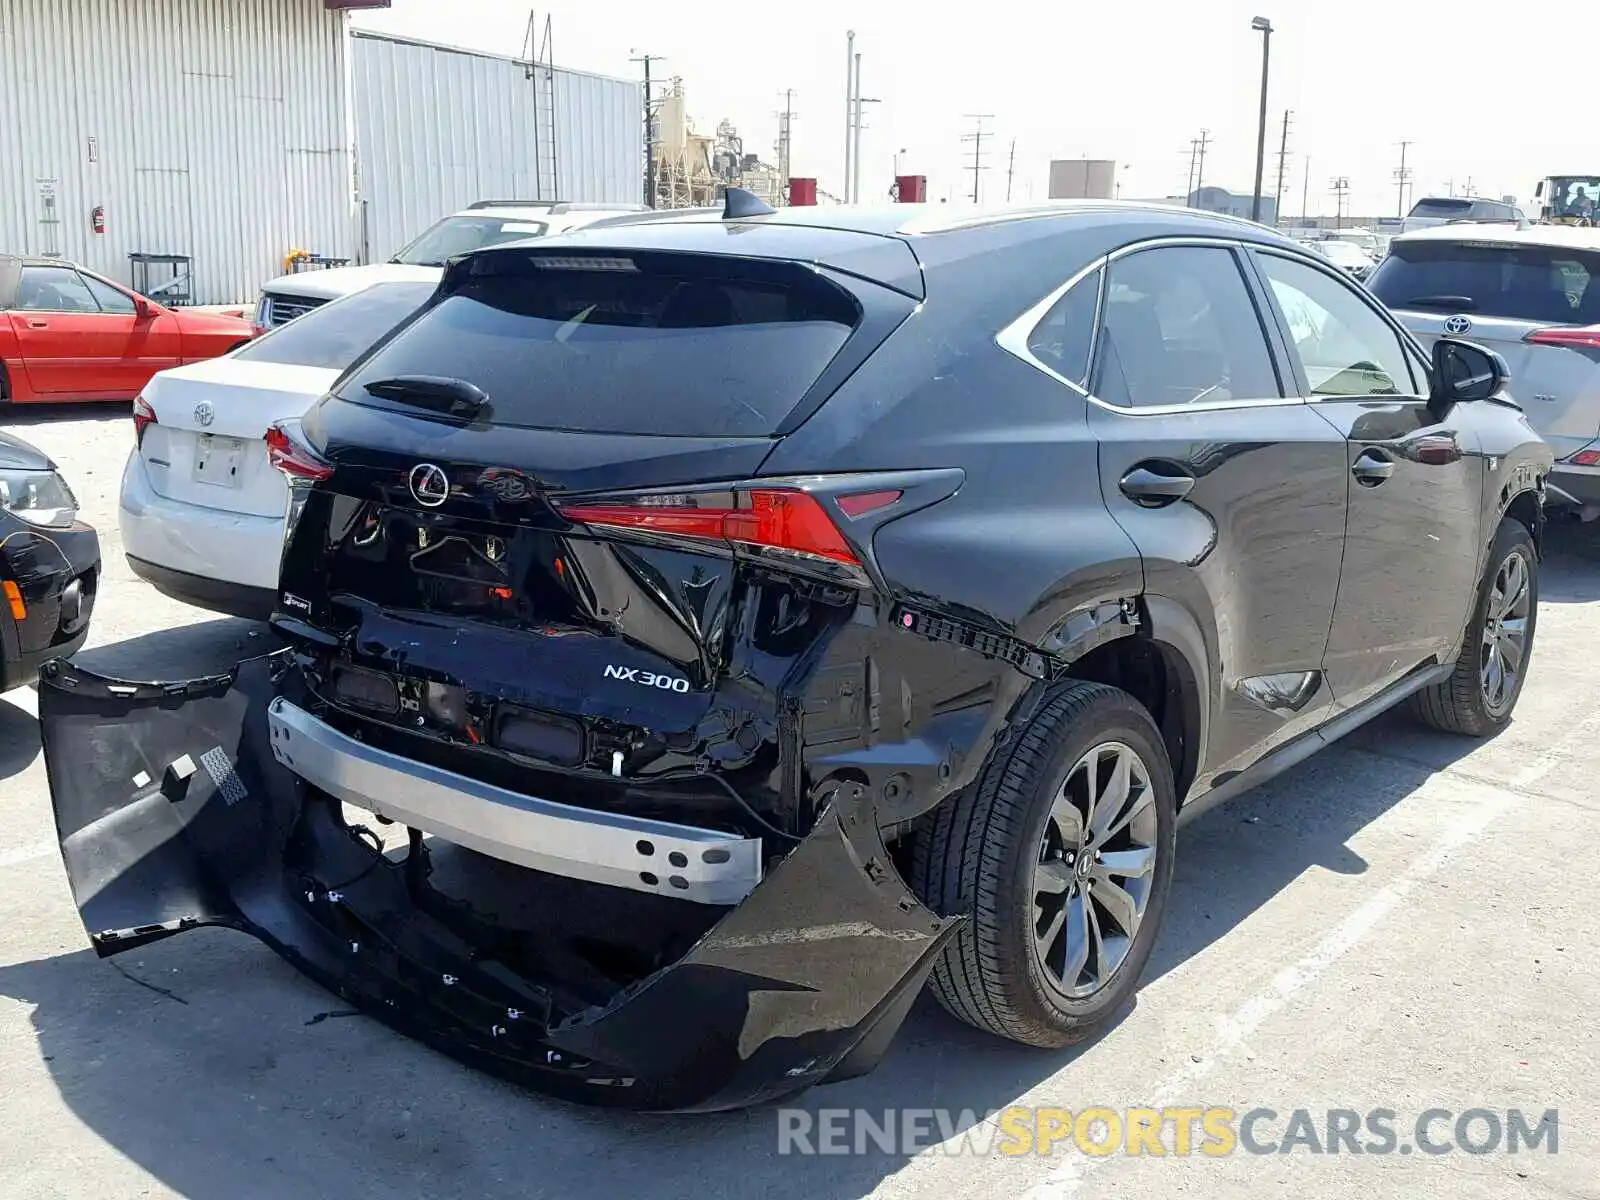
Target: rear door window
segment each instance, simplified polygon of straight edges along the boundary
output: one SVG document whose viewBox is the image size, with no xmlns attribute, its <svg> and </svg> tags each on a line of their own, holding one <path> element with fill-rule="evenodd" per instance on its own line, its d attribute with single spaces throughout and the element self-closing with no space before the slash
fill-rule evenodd
<svg viewBox="0 0 1600 1200">
<path fill-rule="evenodd" d="M 294 320 L 273 329 L 233 353 L 234 360 L 295 365 L 342 370 L 425 303 L 436 287 L 427 283 L 400 282 L 373 285 L 361 291 L 320 306 Z"/>
<path fill-rule="evenodd" d="M 1429 240 L 1393 242 L 1389 255 L 1368 281 L 1369 288 L 1390 308 L 1462 313 L 1543 323 L 1600 324 L 1600 287 L 1592 283 L 1600 271 L 1600 254 L 1568 248 L 1494 242 Z"/>
<path fill-rule="evenodd" d="M 855 297 L 804 265 L 652 251 L 607 257 L 498 254 L 479 259 L 453 291 L 390 340 L 340 385 L 340 398 L 358 403 L 416 411 L 398 400 L 375 396 L 364 385 L 409 374 L 453 377 L 474 384 L 490 397 L 481 419 L 496 425 L 609 433 L 693 436 L 772 436 L 841 349 L 860 319 Z"/>
<path fill-rule="evenodd" d="M 1224 247 L 1175 246 L 1139 251 L 1115 262 L 1110 266 L 1092 392 L 1107 403 L 1131 407 L 1217 403 L 1229 400 L 1279 398 L 1281 393 L 1263 326 L 1233 251 Z"/>
</svg>

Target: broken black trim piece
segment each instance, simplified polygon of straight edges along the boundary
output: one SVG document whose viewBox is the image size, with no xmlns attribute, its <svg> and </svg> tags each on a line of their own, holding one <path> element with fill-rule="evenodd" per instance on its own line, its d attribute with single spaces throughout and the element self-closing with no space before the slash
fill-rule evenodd
<svg viewBox="0 0 1600 1200">
<path fill-rule="evenodd" d="M 128 684 L 55 661 L 40 682 L 40 719 L 57 826 L 72 891 L 94 948 L 103 958 L 207 924 L 246 932 L 360 1010 L 467 1063 L 541 1092 L 585 1103 L 664 1111 L 712 1111 L 781 1100 L 821 1081 L 869 1070 L 885 1050 L 941 950 L 965 918 L 940 918 L 919 903 L 894 870 L 864 788 L 844 781 L 827 794 L 808 836 L 779 857 L 744 902 L 727 910 L 675 963 L 644 974 L 599 1004 L 573 1004 L 559 983 L 511 968 L 430 883 L 420 835 L 401 862 L 382 856 L 345 824 L 337 801 L 307 785 L 272 755 L 267 711 L 275 697 L 301 695 L 292 656 L 281 651 L 241 663 L 228 675 L 172 684 Z M 167 770 L 186 756 L 193 769 Z"/>
</svg>

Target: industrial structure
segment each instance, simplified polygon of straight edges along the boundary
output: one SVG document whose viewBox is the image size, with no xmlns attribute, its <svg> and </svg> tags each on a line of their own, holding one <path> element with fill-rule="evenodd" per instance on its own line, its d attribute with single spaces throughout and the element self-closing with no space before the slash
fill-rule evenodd
<svg viewBox="0 0 1600 1200">
<path fill-rule="evenodd" d="M 643 135 L 639 84 L 563 70 L 552 63 L 548 38 L 525 61 L 350 31 L 348 9 L 387 7 L 386 0 L 0 0 L 0 154 L 0 251 L 63 256 L 125 283 L 156 277 L 157 299 L 200 304 L 248 302 L 296 249 L 323 260 L 383 259 L 440 216 L 481 198 L 638 202 Z"/>
<path fill-rule="evenodd" d="M 788 203 L 787 182 L 780 167 L 763 162 L 758 154 L 748 153 L 735 125 L 725 118 L 718 123 L 714 136 L 694 132 L 687 108 L 687 98 L 681 77 L 671 79 L 664 95 L 652 104 L 651 149 L 652 207 L 668 209 L 715 205 L 721 193 L 730 184 L 751 191 L 773 207 Z"/>
</svg>

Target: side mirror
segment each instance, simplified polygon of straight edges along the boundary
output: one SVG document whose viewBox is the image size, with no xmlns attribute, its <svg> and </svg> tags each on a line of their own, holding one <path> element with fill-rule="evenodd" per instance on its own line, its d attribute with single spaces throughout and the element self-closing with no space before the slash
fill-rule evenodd
<svg viewBox="0 0 1600 1200">
<path fill-rule="evenodd" d="M 1487 400 L 1501 393 L 1509 381 L 1510 375 L 1507 363 L 1499 353 L 1472 342 L 1442 336 L 1434 344 L 1432 352 L 1433 379 L 1430 399 L 1435 406 L 1444 407 L 1457 403 Z"/>
<path fill-rule="evenodd" d="M 143 296 L 134 295 L 134 302 L 137 318 L 143 320 L 152 318 L 156 314 L 156 310 L 152 303 Z"/>
</svg>

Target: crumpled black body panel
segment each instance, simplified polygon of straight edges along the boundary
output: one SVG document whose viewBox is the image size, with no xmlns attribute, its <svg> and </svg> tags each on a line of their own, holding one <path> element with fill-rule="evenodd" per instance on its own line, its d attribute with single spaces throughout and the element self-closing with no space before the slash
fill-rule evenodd
<svg viewBox="0 0 1600 1200">
<path fill-rule="evenodd" d="M 507 968 L 437 900 L 417 864 L 381 859 L 343 824 L 334 802 L 304 786 L 267 748 L 266 706 L 276 694 L 296 695 L 298 676 L 285 652 L 241 663 L 230 675 L 180 684 L 123 684 L 57 661 L 40 684 L 40 719 L 59 836 L 73 893 L 94 947 L 104 957 L 205 924 L 235 928 L 260 939 L 301 970 L 369 1014 L 465 1062 L 535 1089 L 582 1102 L 664 1111 L 717 1110 L 780 1100 L 815 1083 L 868 1071 L 883 1052 L 960 918 L 940 919 L 920 904 L 895 874 L 867 799 L 850 788 L 835 793 L 808 834 L 737 908 L 730 909 L 674 964 L 647 975 L 600 1006 L 565 1012 L 546 982 Z"/>
</svg>

